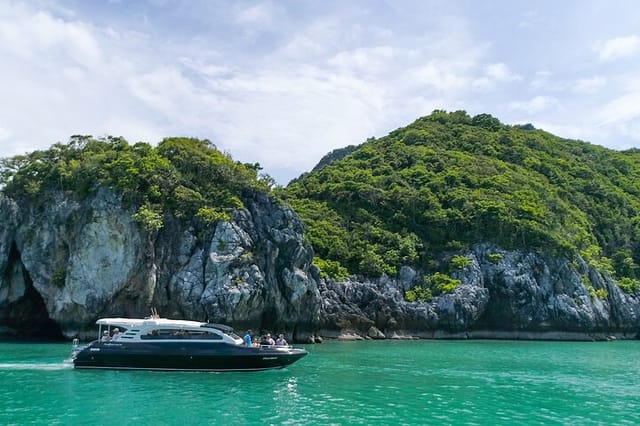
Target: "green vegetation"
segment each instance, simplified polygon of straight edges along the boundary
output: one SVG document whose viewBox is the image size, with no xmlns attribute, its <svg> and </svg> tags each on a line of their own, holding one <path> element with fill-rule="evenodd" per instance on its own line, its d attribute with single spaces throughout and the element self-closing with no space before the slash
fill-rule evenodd
<svg viewBox="0 0 640 426">
<path fill-rule="evenodd" d="M 631 294 L 640 292 L 640 280 L 626 277 L 622 277 L 624 278 L 619 279 L 617 283 L 620 288 L 626 292 Z"/>
<path fill-rule="evenodd" d="M 162 214 L 147 203 L 139 208 L 137 212 L 133 215 L 133 219 L 137 222 L 141 224 L 148 231 L 152 232 L 157 231 L 163 227 L 163 221 Z"/>
<path fill-rule="evenodd" d="M 331 278 L 335 280 L 343 280 L 349 277 L 347 269 L 340 265 L 340 263 L 336 261 L 322 259 L 316 256 L 313 260 L 313 264 L 319 268 L 321 272 L 321 277 L 325 278 L 327 277 Z"/>
<path fill-rule="evenodd" d="M 608 298 L 608 293 L 606 289 L 602 288 L 596 290 L 593 286 L 589 285 L 588 284 L 587 289 L 591 298 L 596 298 L 602 300 L 606 300 L 607 296 Z"/>
<path fill-rule="evenodd" d="M 205 226 L 221 220 L 228 220 L 230 211 L 243 206 L 240 193 L 247 189 L 269 191 L 273 181 L 269 176 L 257 176 L 261 166 L 237 163 L 217 149 L 210 141 L 191 138 L 166 138 L 156 147 L 141 142 L 131 145 L 121 138 L 95 139 L 89 136 L 73 136 L 67 144 L 57 143 L 47 150 L 0 160 L 0 187 L 3 193 L 17 200 L 27 200 L 33 203 L 45 202 L 47 192 L 58 190 L 82 198 L 96 191 L 100 186 L 107 186 L 121 193 L 125 203 L 138 209 L 132 217 L 148 231 L 155 232 L 163 227 L 165 213 L 186 220 L 196 219 Z"/>
<path fill-rule="evenodd" d="M 615 277 L 624 289 L 632 290 L 640 275 L 640 150 L 620 152 L 578 141 L 562 139 L 529 125 L 508 127 L 486 113 L 471 118 L 465 111 L 448 112 L 436 111 L 406 127 L 395 130 L 385 137 L 370 140 L 357 147 L 335 152 L 323 160 L 322 166 L 290 183 L 279 195 L 299 213 L 307 225 L 307 235 L 319 258 L 337 263 L 352 273 L 373 276 L 396 273 L 403 264 L 433 274 L 465 266 L 463 261 L 445 262 L 479 242 L 492 242 L 506 249 L 523 248 L 572 258 L 580 252 L 591 265 Z M 496 262 L 503 257 L 498 253 L 489 256 L 489 261 Z"/>
<path fill-rule="evenodd" d="M 436 296 L 446 293 L 450 293 L 456 289 L 461 284 L 461 280 L 455 279 L 446 274 L 439 272 L 424 277 L 424 285 L 414 287 L 414 288 L 405 292 L 405 300 L 409 302 L 429 302 Z"/>
<path fill-rule="evenodd" d="M 51 279 L 51 284 L 59 288 L 65 287 L 64 286 L 66 278 L 66 270 L 64 269 L 57 269 L 54 273 Z"/>
<path fill-rule="evenodd" d="M 464 256 L 457 255 L 452 258 L 451 263 L 452 268 L 456 270 L 460 270 L 463 269 L 471 264 L 471 259 L 465 256 Z"/>
<path fill-rule="evenodd" d="M 412 289 L 405 292 L 405 300 L 409 302 L 428 302 L 432 300 L 433 296 L 430 289 L 422 286 L 417 286 Z"/>
<path fill-rule="evenodd" d="M 437 272 L 429 276 L 427 276 L 425 280 L 436 296 L 437 295 L 443 293 L 449 293 L 456 289 L 461 283 L 461 280 L 455 279 L 446 274 L 439 272 Z"/>
</svg>

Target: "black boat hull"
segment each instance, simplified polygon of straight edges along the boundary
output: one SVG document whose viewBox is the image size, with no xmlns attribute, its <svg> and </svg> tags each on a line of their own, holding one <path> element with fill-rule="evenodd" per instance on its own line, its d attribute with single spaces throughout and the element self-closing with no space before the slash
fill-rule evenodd
<svg viewBox="0 0 640 426">
<path fill-rule="evenodd" d="M 284 368 L 303 357 L 308 353 L 303 349 L 264 347 L 247 347 L 223 343 L 193 342 L 186 344 L 179 342 L 121 342 L 100 342 L 96 341 L 79 351 L 73 360 L 75 369 L 132 369 L 178 371 L 255 371 Z"/>
</svg>

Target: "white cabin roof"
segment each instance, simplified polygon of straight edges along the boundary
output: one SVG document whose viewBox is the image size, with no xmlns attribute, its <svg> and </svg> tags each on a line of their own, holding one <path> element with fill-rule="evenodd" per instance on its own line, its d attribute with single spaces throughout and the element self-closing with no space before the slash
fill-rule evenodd
<svg viewBox="0 0 640 426">
<path fill-rule="evenodd" d="M 185 327 L 199 327 L 207 323 L 187 320 L 176 320 L 164 318 L 146 318 L 142 319 L 136 318 L 101 318 L 96 321 L 96 325 L 109 326 L 120 326 L 128 329 L 133 327 L 150 326 L 162 326 Z"/>
</svg>

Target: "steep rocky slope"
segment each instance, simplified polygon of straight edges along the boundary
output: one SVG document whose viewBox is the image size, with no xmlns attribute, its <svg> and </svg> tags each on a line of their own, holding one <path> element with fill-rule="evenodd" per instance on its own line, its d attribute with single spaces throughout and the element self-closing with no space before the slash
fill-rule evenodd
<svg viewBox="0 0 640 426">
<path fill-rule="evenodd" d="M 0 201 L 0 320 L 5 334 L 47 336 L 63 335 L 69 337 L 92 333 L 94 319 L 104 316 L 147 315 L 150 307 L 156 307 L 165 316 L 229 323 L 241 329 L 247 327 L 283 331 L 299 340 L 307 340 L 319 322 L 320 300 L 316 281 L 308 273 L 313 252 L 302 240 L 302 223 L 291 210 L 277 206 L 268 196 L 257 192 L 245 194 L 246 208 L 235 210 L 232 220 L 219 222 L 212 234 L 203 239 L 190 225 L 171 218 L 153 239 L 132 218 L 132 210 L 124 208 L 119 195 L 105 188 L 83 201 L 75 201 L 59 193 L 51 194 L 51 199 L 39 208 L 22 207 L 4 196 Z"/>
</svg>

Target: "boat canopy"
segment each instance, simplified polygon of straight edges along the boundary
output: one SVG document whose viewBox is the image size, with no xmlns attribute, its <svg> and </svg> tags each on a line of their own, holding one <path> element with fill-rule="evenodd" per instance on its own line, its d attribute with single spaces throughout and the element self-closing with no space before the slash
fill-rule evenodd
<svg viewBox="0 0 640 426">
<path fill-rule="evenodd" d="M 195 321 L 183 320 L 175 320 L 163 318 L 146 318 L 142 319 L 130 318 L 101 318 L 96 321 L 97 325 L 101 326 L 130 328 L 144 326 L 160 326 L 183 327 L 200 327 L 206 324 L 204 323 Z"/>
</svg>

